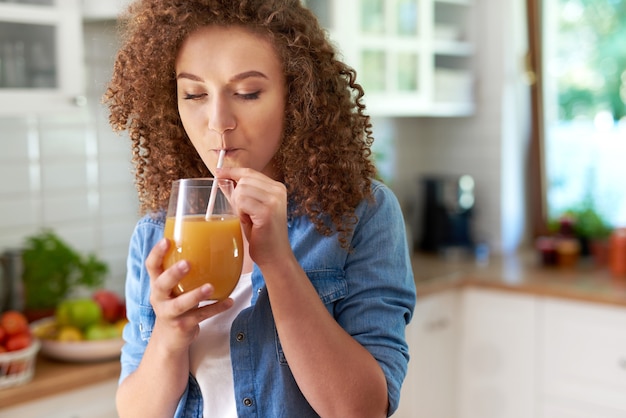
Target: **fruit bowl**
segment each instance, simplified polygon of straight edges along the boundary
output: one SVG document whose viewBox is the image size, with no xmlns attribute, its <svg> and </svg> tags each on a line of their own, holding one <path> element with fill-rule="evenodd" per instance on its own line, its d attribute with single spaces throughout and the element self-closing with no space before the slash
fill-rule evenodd
<svg viewBox="0 0 626 418">
<path fill-rule="evenodd" d="M 52 359 L 70 362 L 94 362 L 112 360 L 119 357 L 124 342 L 122 338 L 112 338 L 100 340 L 66 341 L 60 341 L 52 339 L 40 338 L 41 344 L 41 354 Z M 31 328 L 36 335 L 37 333 L 37 327 L 46 327 L 50 322 L 54 322 L 54 318 L 47 318 L 32 323 Z"/>
</svg>

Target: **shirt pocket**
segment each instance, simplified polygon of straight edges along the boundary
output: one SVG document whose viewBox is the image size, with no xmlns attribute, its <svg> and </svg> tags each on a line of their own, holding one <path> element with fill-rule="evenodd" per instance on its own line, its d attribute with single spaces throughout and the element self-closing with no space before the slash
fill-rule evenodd
<svg viewBox="0 0 626 418">
<path fill-rule="evenodd" d="M 316 290 L 321 300 L 332 315 L 334 303 L 346 297 L 348 290 L 347 281 L 345 277 L 345 273 L 341 270 L 335 269 L 322 269 L 318 270 L 306 270 L 305 272 Z M 281 364 L 287 364 L 277 331 L 275 326 L 275 333 L 277 349 L 278 359 Z"/>
<path fill-rule="evenodd" d="M 143 341 L 147 341 L 150 339 L 151 335 L 156 319 L 156 315 L 151 305 L 139 305 L 139 313 L 140 321 L 139 326 L 140 336 Z"/>
</svg>

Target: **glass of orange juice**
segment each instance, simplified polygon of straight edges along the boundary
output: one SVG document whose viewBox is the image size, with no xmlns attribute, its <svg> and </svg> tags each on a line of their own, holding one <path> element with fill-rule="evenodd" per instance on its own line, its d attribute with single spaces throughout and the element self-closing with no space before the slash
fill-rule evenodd
<svg viewBox="0 0 626 418">
<path fill-rule="evenodd" d="M 240 223 L 229 202 L 234 186 L 233 181 L 228 179 L 196 178 L 173 181 L 163 237 L 170 239 L 170 247 L 164 259 L 163 265 L 166 269 L 182 259 L 189 261 L 190 271 L 173 290 L 174 295 L 178 295 L 207 283 L 212 284 L 215 290 L 211 300 L 225 300 L 235 288 L 241 274 L 243 261 L 243 244 Z M 211 200 L 210 214 L 206 211 L 209 207 L 209 200 Z"/>
</svg>

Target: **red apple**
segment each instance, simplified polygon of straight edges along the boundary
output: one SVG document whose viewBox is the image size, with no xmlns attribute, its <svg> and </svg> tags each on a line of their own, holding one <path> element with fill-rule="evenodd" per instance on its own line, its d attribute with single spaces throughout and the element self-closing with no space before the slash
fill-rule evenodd
<svg viewBox="0 0 626 418">
<path fill-rule="evenodd" d="M 120 302 L 118 316 L 118 320 L 123 320 L 127 319 L 126 312 L 126 305 L 125 300 L 121 299 Z"/>
<path fill-rule="evenodd" d="M 93 300 L 97 302 L 100 306 L 102 311 L 103 317 L 106 321 L 111 323 L 115 322 L 119 319 L 120 313 L 120 307 L 123 303 L 119 295 L 112 291 L 104 289 L 100 289 L 95 291 L 93 295 Z"/>
</svg>

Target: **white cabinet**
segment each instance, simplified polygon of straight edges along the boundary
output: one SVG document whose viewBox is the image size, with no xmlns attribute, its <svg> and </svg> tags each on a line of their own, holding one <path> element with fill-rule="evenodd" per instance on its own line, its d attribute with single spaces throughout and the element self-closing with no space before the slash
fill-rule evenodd
<svg viewBox="0 0 626 418">
<path fill-rule="evenodd" d="M 563 413 L 553 411 L 588 411 L 585 417 L 604 418 L 626 417 L 626 311 L 622 308 L 585 303 L 547 299 L 543 307 L 543 320 L 541 328 L 542 340 L 541 353 L 543 360 L 543 370 L 541 382 L 541 396 L 546 400 L 542 418 L 578 417 L 575 412 Z"/>
<path fill-rule="evenodd" d="M 543 401 L 541 412 L 539 417 L 544 418 L 625 418 L 626 416 L 623 412 L 611 409 L 603 408 L 595 405 L 583 404 L 573 401 L 568 402 L 550 401 Z"/>
<path fill-rule="evenodd" d="M 0 115 L 18 115 L 73 109 L 78 105 L 84 104 L 84 99 L 82 22 L 78 0 L 14 0 L 0 3 Z"/>
<path fill-rule="evenodd" d="M 536 314 L 536 299 L 525 295 L 502 291 L 468 288 L 462 293 L 461 308 L 461 324 L 459 392 L 457 414 L 457 418 L 530 418 L 535 416 Z"/>
<path fill-rule="evenodd" d="M 121 12 L 130 4 L 131 0 L 82 0 L 82 15 L 85 20 L 115 20 Z"/>
<path fill-rule="evenodd" d="M 472 61 L 474 50 L 471 40 L 473 8 L 470 0 L 306 0 L 306 4 L 316 13 L 338 46 L 346 62 L 357 70 L 357 79 L 365 89 L 365 101 L 369 113 L 374 116 L 454 116 L 471 114 L 474 108 L 473 93 Z"/>
<path fill-rule="evenodd" d="M 418 298 L 413 319 L 407 328 L 407 339 L 409 346 L 410 358 L 408 372 L 402 389 L 400 406 L 393 418 L 413 418 L 417 417 L 440 418 L 455 418 L 455 409 L 457 366 L 457 353 L 459 329 L 459 291 L 451 290 L 445 292 Z"/>
<path fill-rule="evenodd" d="M 73 390 L 56 395 L 45 397 L 35 401 L 7 408 L 1 408 L 0 413 L 0 418 L 118 418 L 115 406 L 115 395 L 118 383 L 116 378 L 105 382 L 90 385 L 84 388 Z"/>
</svg>

